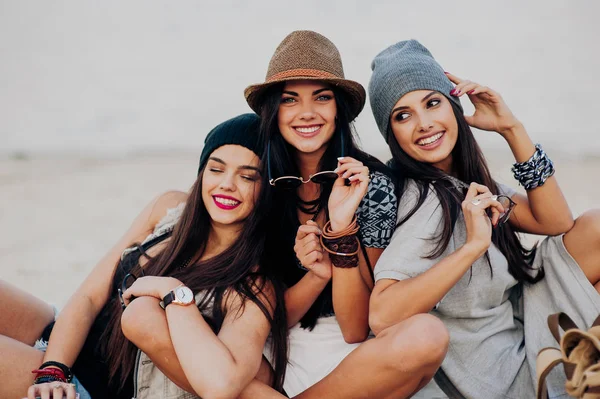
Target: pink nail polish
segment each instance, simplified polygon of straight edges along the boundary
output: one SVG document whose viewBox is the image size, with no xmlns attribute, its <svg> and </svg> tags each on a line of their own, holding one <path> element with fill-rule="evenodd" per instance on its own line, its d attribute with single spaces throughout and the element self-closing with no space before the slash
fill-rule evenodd
<svg viewBox="0 0 600 399">
<path fill-rule="evenodd" d="M 445 71 L 444 72 L 445 74 L 449 74 L 449 72 Z"/>
<path fill-rule="evenodd" d="M 474 91 L 474 89 L 470 91 L 466 94 L 470 94 L 469 95 L 473 93 Z"/>
<path fill-rule="evenodd" d="M 449 94 L 455 96 L 456 96 L 457 92 L 456 89 L 452 89 Z"/>
</svg>

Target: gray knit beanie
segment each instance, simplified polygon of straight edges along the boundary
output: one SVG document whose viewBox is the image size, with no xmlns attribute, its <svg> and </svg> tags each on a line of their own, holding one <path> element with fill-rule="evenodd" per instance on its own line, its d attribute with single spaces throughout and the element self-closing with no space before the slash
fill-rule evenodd
<svg viewBox="0 0 600 399">
<path fill-rule="evenodd" d="M 372 111 L 380 131 L 387 143 L 388 130 L 391 113 L 395 104 L 407 93 L 418 90 L 434 90 L 443 94 L 462 109 L 459 98 L 448 95 L 454 87 L 445 74 L 443 69 L 435 60 L 429 51 L 416 40 L 400 41 L 382 51 L 376 56 L 371 65 L 373 73 L 369 83 L 369 95 Z"/>
</svg>

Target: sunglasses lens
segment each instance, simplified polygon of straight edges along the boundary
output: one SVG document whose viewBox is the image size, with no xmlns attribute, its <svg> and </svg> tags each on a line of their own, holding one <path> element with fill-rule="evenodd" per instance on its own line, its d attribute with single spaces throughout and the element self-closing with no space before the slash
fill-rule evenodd
<svg viewBox="0 0 600 399">
<path fill-rule="evenodd" d="M 299 179 L 294 177 L 282 177 L 274 180 L 274 184 L 277 188 L 284 189 L 294 189 L 299 187 L 302 183 L 303 182 Z"/>
<path fill-rule="evenodd" d="M 514 202 L 511 201 L 509 197 L 502 195 L 497 197 L 498 202 L 501 204 L 505 211 L 505 212 L 500 215 L 498 222 L 500 224 L 505 223 L 509 218 L 511 213 L 514 206 Z"/>
<path fill-rule="evenodd" d="M 338 178 L 338 174 L 332 171 L 324 171 L 316 174 L 312 176 L 310 180 L 315 183 L 318 184 L 324 184 L 331 183 L 337 179 Z"/>
</svg>

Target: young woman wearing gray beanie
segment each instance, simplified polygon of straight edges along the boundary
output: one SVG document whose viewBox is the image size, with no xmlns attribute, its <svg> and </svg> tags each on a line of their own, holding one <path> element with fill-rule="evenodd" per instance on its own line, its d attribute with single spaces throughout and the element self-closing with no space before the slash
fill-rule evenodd
<svg viewBox="0 0 600 399">
<path fill-rule="evenodd" d="M 536 356 L 541 348 L 556 344 L 546 324 L 547 315 L 561 311 L 566 312 L 580 325 L 589 326 L 600 312 L 600 211 L 589 211 L 574 220 L 554 176 L 554 165 L 539 145 L 534 145 L 524 128 L 497 93 L 489 88 L 444 72 L 428 50 L 416 40 L 400 42 L 381 52 L 372 63 L 373 74 L 369 86 L 371 106 L 380 131 L 390 147 L 392 155 L 391 166 L 398 180 L 399 206 L 397 229 L 375 268 L 376 283 L 371 299 L 370 326 L 376 334 L 392 324 L 421 313 L 431 313 L 442 320 L 450 332 L 449 352 L 435 378 L 435 383 L 448 397 L 529 398 L 535 396 Z M 470 127 L 497 132 L 505 139 L 515 157 L 514 176 L 526 191 L 526 196 L 493 180 Z M 549 380 L 549 397 L 564 397 L 564 375 L 555 372 Z M 520 244 L 517 231 L 549 236 L 534 248 L 528 249 Z M 472 116 L 463 116 L 460 97 L 469 99 L 476 109 Z"/>
</svg>

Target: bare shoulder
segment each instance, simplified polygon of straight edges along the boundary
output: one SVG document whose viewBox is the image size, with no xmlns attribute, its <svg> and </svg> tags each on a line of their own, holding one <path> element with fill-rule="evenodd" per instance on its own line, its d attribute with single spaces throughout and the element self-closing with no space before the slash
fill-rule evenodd
<svg viewBox="0 0 600 399">
<path fill-rule="evenodd" d="M 169 209 L 175 208 L 181 204 L 186 202 L 188 197 L 187 193 L 181 191 L 177 191 L 173 190 L 161 194 L 154 199 L 151 204 L 151 210 L 149 220 L 151 226 L 156 225 L 165 215 Z"/>
</svg>

